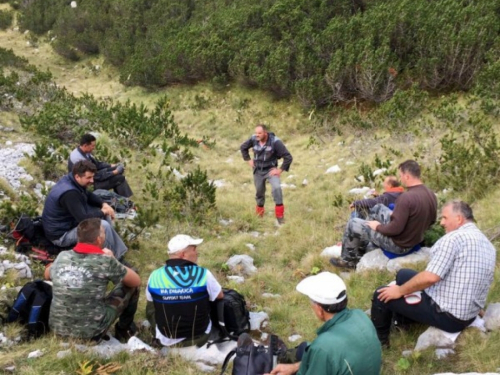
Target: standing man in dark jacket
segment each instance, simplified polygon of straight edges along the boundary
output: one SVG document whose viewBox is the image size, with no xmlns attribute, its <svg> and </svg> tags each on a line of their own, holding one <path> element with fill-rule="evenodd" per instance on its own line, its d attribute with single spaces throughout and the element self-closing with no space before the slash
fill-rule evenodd
<svg viewBox="0 0 500 375">
<path fill-rule="evenodd" d="M 423 241 L 425 231 L 435 222 L 437 214 L 437 200 L 435 194 L 427 187 L 423 183 L 420 178 L 420 166 L 414 160 L 407 160 L 399 165 L 400 182 L 408 189 L 396 199 L 394 211 L 381 204 L 374 206 L 370 212 L 370 220 L 364 220 L 356 218 L 349 220 L 343 237 L 341 258 L 331 258 L 330 263 L 339 267 L 354 268 L 365 252 L 369 242 L 391 253 L 401 255 L 406 254 Z"/>
<path fill-rule="evenodd" d="M 283 142 L 273 133 L 268 131 L 266 125 L 260 124 L 255 128 L 255 134 L 242 144 L 240 148 L 243 158 L 250 166 L 253 170 L 254 182 L 256 189 L 256 214 L 261 217 L 264 215 L 264 210 L 266 185 L 266 179 L 271 184 L 272 190 L 272 194 L 275 204 L 275 214 L 279 224 L 284 223 L 284 210 L 283 199 L 280 180 L 280 176 L 283 171 L 288 171 L 293 159 Z M 249 150 L 253 147 L 254 158 L 250 159 Z M 283 158 L 283 162 L 280 168 L 278 168 L 278 159 Z"/>
<path fill-rule="evenodd" d="M 113 189 L 118 194 L 127 198 L 131 197 L 133 193 L 125 178 L 123 165 L 119 164 L 110 164 L 96 160 L 92 154 L 92 153 L 96 145 L 96 138 L 91 134 L 84 134 L 80 141 L 80 145 L 72 151 L 68 160 L 68 173 L 71 173 L 74 164 L 81 160 L 88 160 L 96 166 L 96 172 L 94 176 L 94 185 L 95 189 L 102 189 L 106 190 Z"/>
<path fill-rule="evenodd" d="M 87 160 L 81 160 L 74 165 L 72 172 L 62 177 L 50 191 L 46 199 L 42 215 L 42 220 L 45 236 L 56 246 L 65 247 L 74 246 L 77 242 L 77 225 L 85 219 L 94 218 L 99 218 L 105 231 L 106 240 L 103 246 L 112 250 L 115 257 L 120 260 L 128 249 L 109 222 L 114 219 L 115 213 L 112 207 L 102 201 L 100 197 L 88 191 L 87 187 L 92 184 L 96 168 L 94 164 Z"/>
</svg>

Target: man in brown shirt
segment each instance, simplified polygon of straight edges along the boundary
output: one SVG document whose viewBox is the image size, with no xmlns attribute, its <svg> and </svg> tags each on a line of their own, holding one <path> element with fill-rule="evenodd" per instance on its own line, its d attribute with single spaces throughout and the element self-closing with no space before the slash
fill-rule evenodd
<svg viewBox="0 0 500 375">
<path fill-rule="evenodd" d="M 354 268 L 364 253 L 369 242 L 389 252 L 400 255 L 408 253 L 416 245 L 423 241 L 424 232 L 435 222 L 437 213 L 437 200 L 435 194 L 423 184 L 420 178 L 420 166 L 414 160 L 407 160 L 398 166 L 401 183 L 406 187 L 407 191 L 400 195 L 396 201 L 394 211 L 380 204 L 373 207 L 370 212 L 370 220 L 354 219 L 349 220 L 343 237 L 341 258 L 330 258 L 330 263 L 338 267 Z"/>
</svg>

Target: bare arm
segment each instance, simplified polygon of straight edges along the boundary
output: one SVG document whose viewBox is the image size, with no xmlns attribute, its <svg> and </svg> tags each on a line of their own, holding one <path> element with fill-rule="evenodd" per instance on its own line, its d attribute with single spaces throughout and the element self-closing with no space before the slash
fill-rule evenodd
<svg viewBox="0 0 500 375">
<path fill-rule="evenodd" d="M 47 265 L 44 272 L 44 278 L 47 280 L 51 280 L 50 273 L 50 269 L 53 263 L 51 263 Z"/>
<path fill-rule="evenodd" d="M 126 275 L 123 277 L 122 282 L 125 286 L 132 288 L 138 287 L 141 285 L 141 281 L 140 277 L 136 272 L 131 269 L 127 267 L 124 267 L 128 270 L 127 271 Z"/>
<path fill-rule="evenodd" d="M 416 275 L 404 284 L 400 286 L 396 285 L 393 285 L 380 289 L 378 299 L 384 302 L 388 302 L 391 300 L 398 299 L 404 296 L 414 292 L 423 290 L 427 288 L 441 280 L 439 276 L 433 273 L 426 271 L 422 271 Z"/>
<path fill-rule="evenodd" d="M 296 362 L 298 363 L 290 364 L 280 364 L 275 367 L 270 373 L 265 375 L 291 375 L 296 374 L 299 370 L 300 366 L 300 362 Z"/>
</svg>

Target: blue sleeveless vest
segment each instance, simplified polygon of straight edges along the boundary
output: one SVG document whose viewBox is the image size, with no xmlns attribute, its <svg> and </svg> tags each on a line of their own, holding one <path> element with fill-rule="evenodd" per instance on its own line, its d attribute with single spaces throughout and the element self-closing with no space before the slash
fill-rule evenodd
<svg viewBox="0 0 500 375">
<path fill-rule="evenodd" d="M 148 290 L 152 297 L 155 309 L 155 318 L 157 327 L 163 335 L 169 338 L 192 338 L 203 334 L 209 325 L 209 295 L 207 289 L 207 270 L 189 261 L 178 259 L 167 260 L 166 266 L 156 270 L 151 274 L 148 286 Z"/>
</svg>

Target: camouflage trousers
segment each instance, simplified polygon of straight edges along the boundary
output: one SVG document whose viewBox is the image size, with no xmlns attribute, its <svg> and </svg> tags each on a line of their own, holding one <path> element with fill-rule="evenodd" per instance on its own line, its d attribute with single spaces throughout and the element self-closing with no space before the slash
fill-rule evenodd
<svg viewBox="0 0 500 375">
<path fill-rule="evenodd" d="M 362 256 L 366 253 L 367 247 L 370 242 L 374 245 L 396 254 L 405 254 L 410 249 L 403 249 L 396 245 L 391 238 L 373 230 L 367 225 L 367 221 L 375 220 L 383 224 L 389 223 L 392 211 L 387 206 L 380 204 L 376 204 L 370 211 L 367 220 L 356 218 L 349 219 L 342 240 L 342 251 L 341 256 L 343 260 L 355 264 L 359 261 Z"/>
<path fill-rule="evenodd" d="M 132 288 L 124 286 L 121 282 L 106 296 L 106 315 L 104 319 L 103 326 L 108 327 L 105 331 L 95 337 L 97 340 L 105 334 L 117 318 L 119 318 L 117 325 L 123 329 L 128 329 L 134 321 L 134 316 L 137 309 L 139 297 L 139 288 Z"/>
</svg>

